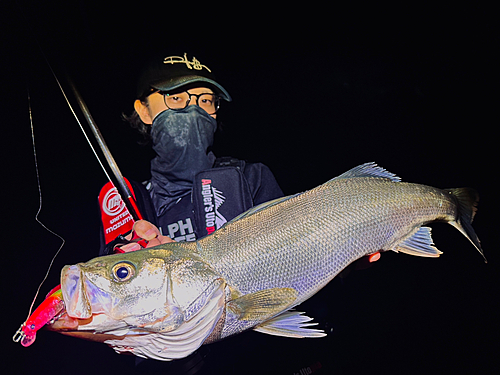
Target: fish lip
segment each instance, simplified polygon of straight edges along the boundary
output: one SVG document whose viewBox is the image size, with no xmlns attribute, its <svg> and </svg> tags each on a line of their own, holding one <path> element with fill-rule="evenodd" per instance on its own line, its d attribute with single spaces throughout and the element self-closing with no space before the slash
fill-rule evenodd
<svg viewBox="0 0 500 375">
<path fill-rule="evenodd" d="M 111 301 L 108 294 L 104 292 L 86 278 L 79 265 L 64 266 L 61 275 L 61 287 L 67 315 L 73 318 L 84 319 L 90 318 L 93 314 L 104 313 L 109 310 Z"/>
<path fill-rule="evenodd" d="M 63 300 L 65 301 L 66 311 L 70 317 L 82 319 L 89 318 L 91 315 L 91 309 L 88 297 L 85 292 L 84 286 L 82 282 L 83 275 L 79 266 L 77 265 L 72 265 L 70 266 L 65 266 L 62 271 L 61 276 L 61 288 L 63 296 Z"/>
</svg>

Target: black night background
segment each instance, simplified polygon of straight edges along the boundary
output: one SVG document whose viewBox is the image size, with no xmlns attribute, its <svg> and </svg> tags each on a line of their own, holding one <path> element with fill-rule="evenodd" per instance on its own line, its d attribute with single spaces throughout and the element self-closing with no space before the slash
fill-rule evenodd
<svg viewBox="0 0 500 375">
<path fill-rule="evenodd" d="M 39 2 L 28 0 L 2 2 L 1 45 L 3 148 L 2 208 L 4 269 L 2 276 L 2 361 L 9 374 L 69 373 L 76 374 L 133 374 L 133 357 L 120 356 L 103 344 L 88 342 L 42 330 L 29 348 L 13 343 L 11 337 L 25 319 L 35 292 L 61 242 L 35 222 L 39 199 L 30 126 L 28 92 L 30 98 L 43 203 L 40 220 L 67 240 L 53 267 L 36 303 L 57 283 L 62 266 L 92 259 L 98 252 L 98 218 L 97 195 L 106 179 L 68 107 L 43 56 L 41 49 L 64 85 L 63 69 L 68 69 L 124 175 L 139 182 L 149 177 L 150 147 L 137 144 L 141 139 L 120 117 L 133 109 L 136 70 L 151 53 L 187 53 L 209 66 L 234 99 L 219 111 L 224 128 L 216 135 L 215 154 L 262 162 L 271 168 L 286 195 L 310 189 L 362 163 L 373 161 L 409 182 L 417 182 L 441 188 L 471 186 L 482 196 L 474 225 L 488 260 L 487 265 L 466 238 L 448 224 L 432 224 L 434 243 L 445 254 L 434 260 L 389 252 L 368 269 L 353 272 L 343 279 L 338 278 L 299 308 L 330 333 L 327 338 L 295 340 L 248 332 L 205 347 L 200 351 L 205 360 L 199 374 L 492 374 L 500 372 L 498 339 L 499 258 L 496 241 L 498 230 L 498 29 L 491 9 L 477 5 L 468 8 L 416 6 L 350 10 L 313 6 L 291 10 L 272 6 L 203 4 L 207 9 L 193 3 L 155 6 L 150 3 L 109 4 L 92 0 Z M 167 368 L 166 373 L 183 373 L 177 368 Z"/>
</svg>

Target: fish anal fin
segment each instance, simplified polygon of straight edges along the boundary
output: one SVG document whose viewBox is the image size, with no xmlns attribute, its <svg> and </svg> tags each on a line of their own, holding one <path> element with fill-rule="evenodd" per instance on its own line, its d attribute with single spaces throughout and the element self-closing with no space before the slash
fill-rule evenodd
<svg viewBox="0 0 500 375">
<path fill-rule="evenodd" d="M 439 257 L 442 253 L 434 245 L 431 235 L 431 227 L 419 227 L 414 234 L 401 243 L 393 250 L 397 252 L 402 252 L 411 255 L 425 257 Z"/>
<path fill-rule="evenodd" d="M 252 321 L 257 321 L 262 322 L 289 308 L 296 300 L 298 294 L 296 290 L 292 288 L 271 288 L 244 295 L 234 300 L 230 301 L 227 305 L 228 310 L 237 316 L 239 320 Z"/>
<path fill-rule="evenodd" d="M 287 311 L 255 327 L 254 330 L 263 333 L 278 336 L 293 338 L 317 338 L 326 336 L 326 334 L 323 330 L 313 329 L 308 327 L 317 325 L 317 323 L 310 323 L 312 318 L 302 315 L 304 312 L 292 311 Z"/>
</svg>

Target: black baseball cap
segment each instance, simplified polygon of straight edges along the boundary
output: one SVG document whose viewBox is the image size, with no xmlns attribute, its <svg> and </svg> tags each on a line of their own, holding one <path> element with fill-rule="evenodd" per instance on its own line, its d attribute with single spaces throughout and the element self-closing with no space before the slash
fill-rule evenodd
<svg viewBox="0 0 500 375">
<path fill-rule="evenodd" d="M 219 84 L 216 82 L 215 77 L 210 68 L 205 65 L 193 56 L 189 57 L 187 53 L 182 54 L 184 55 L 160 57 L 152 60 L 141 73 L 138 83 L 137 92 L 137 98 L 142 99 L 146 97 L 157 90 L 164 91 L 172 91 L 185 86 L 192 86 L 193 83 L 205 83 L 210 87 L 223 99 L 229 102 L 233 100 L 228 92 Z"/>
</svg>

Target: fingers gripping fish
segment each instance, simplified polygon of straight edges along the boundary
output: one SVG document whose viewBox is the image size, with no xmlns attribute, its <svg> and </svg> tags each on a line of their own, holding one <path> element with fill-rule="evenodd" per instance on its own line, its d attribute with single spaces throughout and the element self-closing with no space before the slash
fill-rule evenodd
<svg viewBox="0 0 500 375">
<path fill-rule="evenodd" d="M 388 250 L 426 257 L 438 257 L 441 253 L 433 244 L 430 228 L 424 225 L 434 221 L 448 222 L 462 232 L 482 255 L 481 246 L 471 224 L 476 211 L 477 195 L 472 189 L 442 190 L 423 185 L 400 182 L 399 178 L 371 162 L 355 168 L 310 191 L 276 200 L 256 207 L 234 219 L 216 232 L 195 242 L 171 243 L 139 251 L 96 258 L 88 262 L 64 267 L 61 276 L 61 287 L 66 312 L 48 328 L 63 333 L 106 343 L 119 352 L 130 352 L 138 356 L 166 360 L 185 357 L 202 345 L 251 329 L 264 333 L 289 337 L 323 337 L 325 332 L 312 328 L 311 318 L 291 309 L 311 297 L 351 263 L 364 256 Z"/>
</svg>

